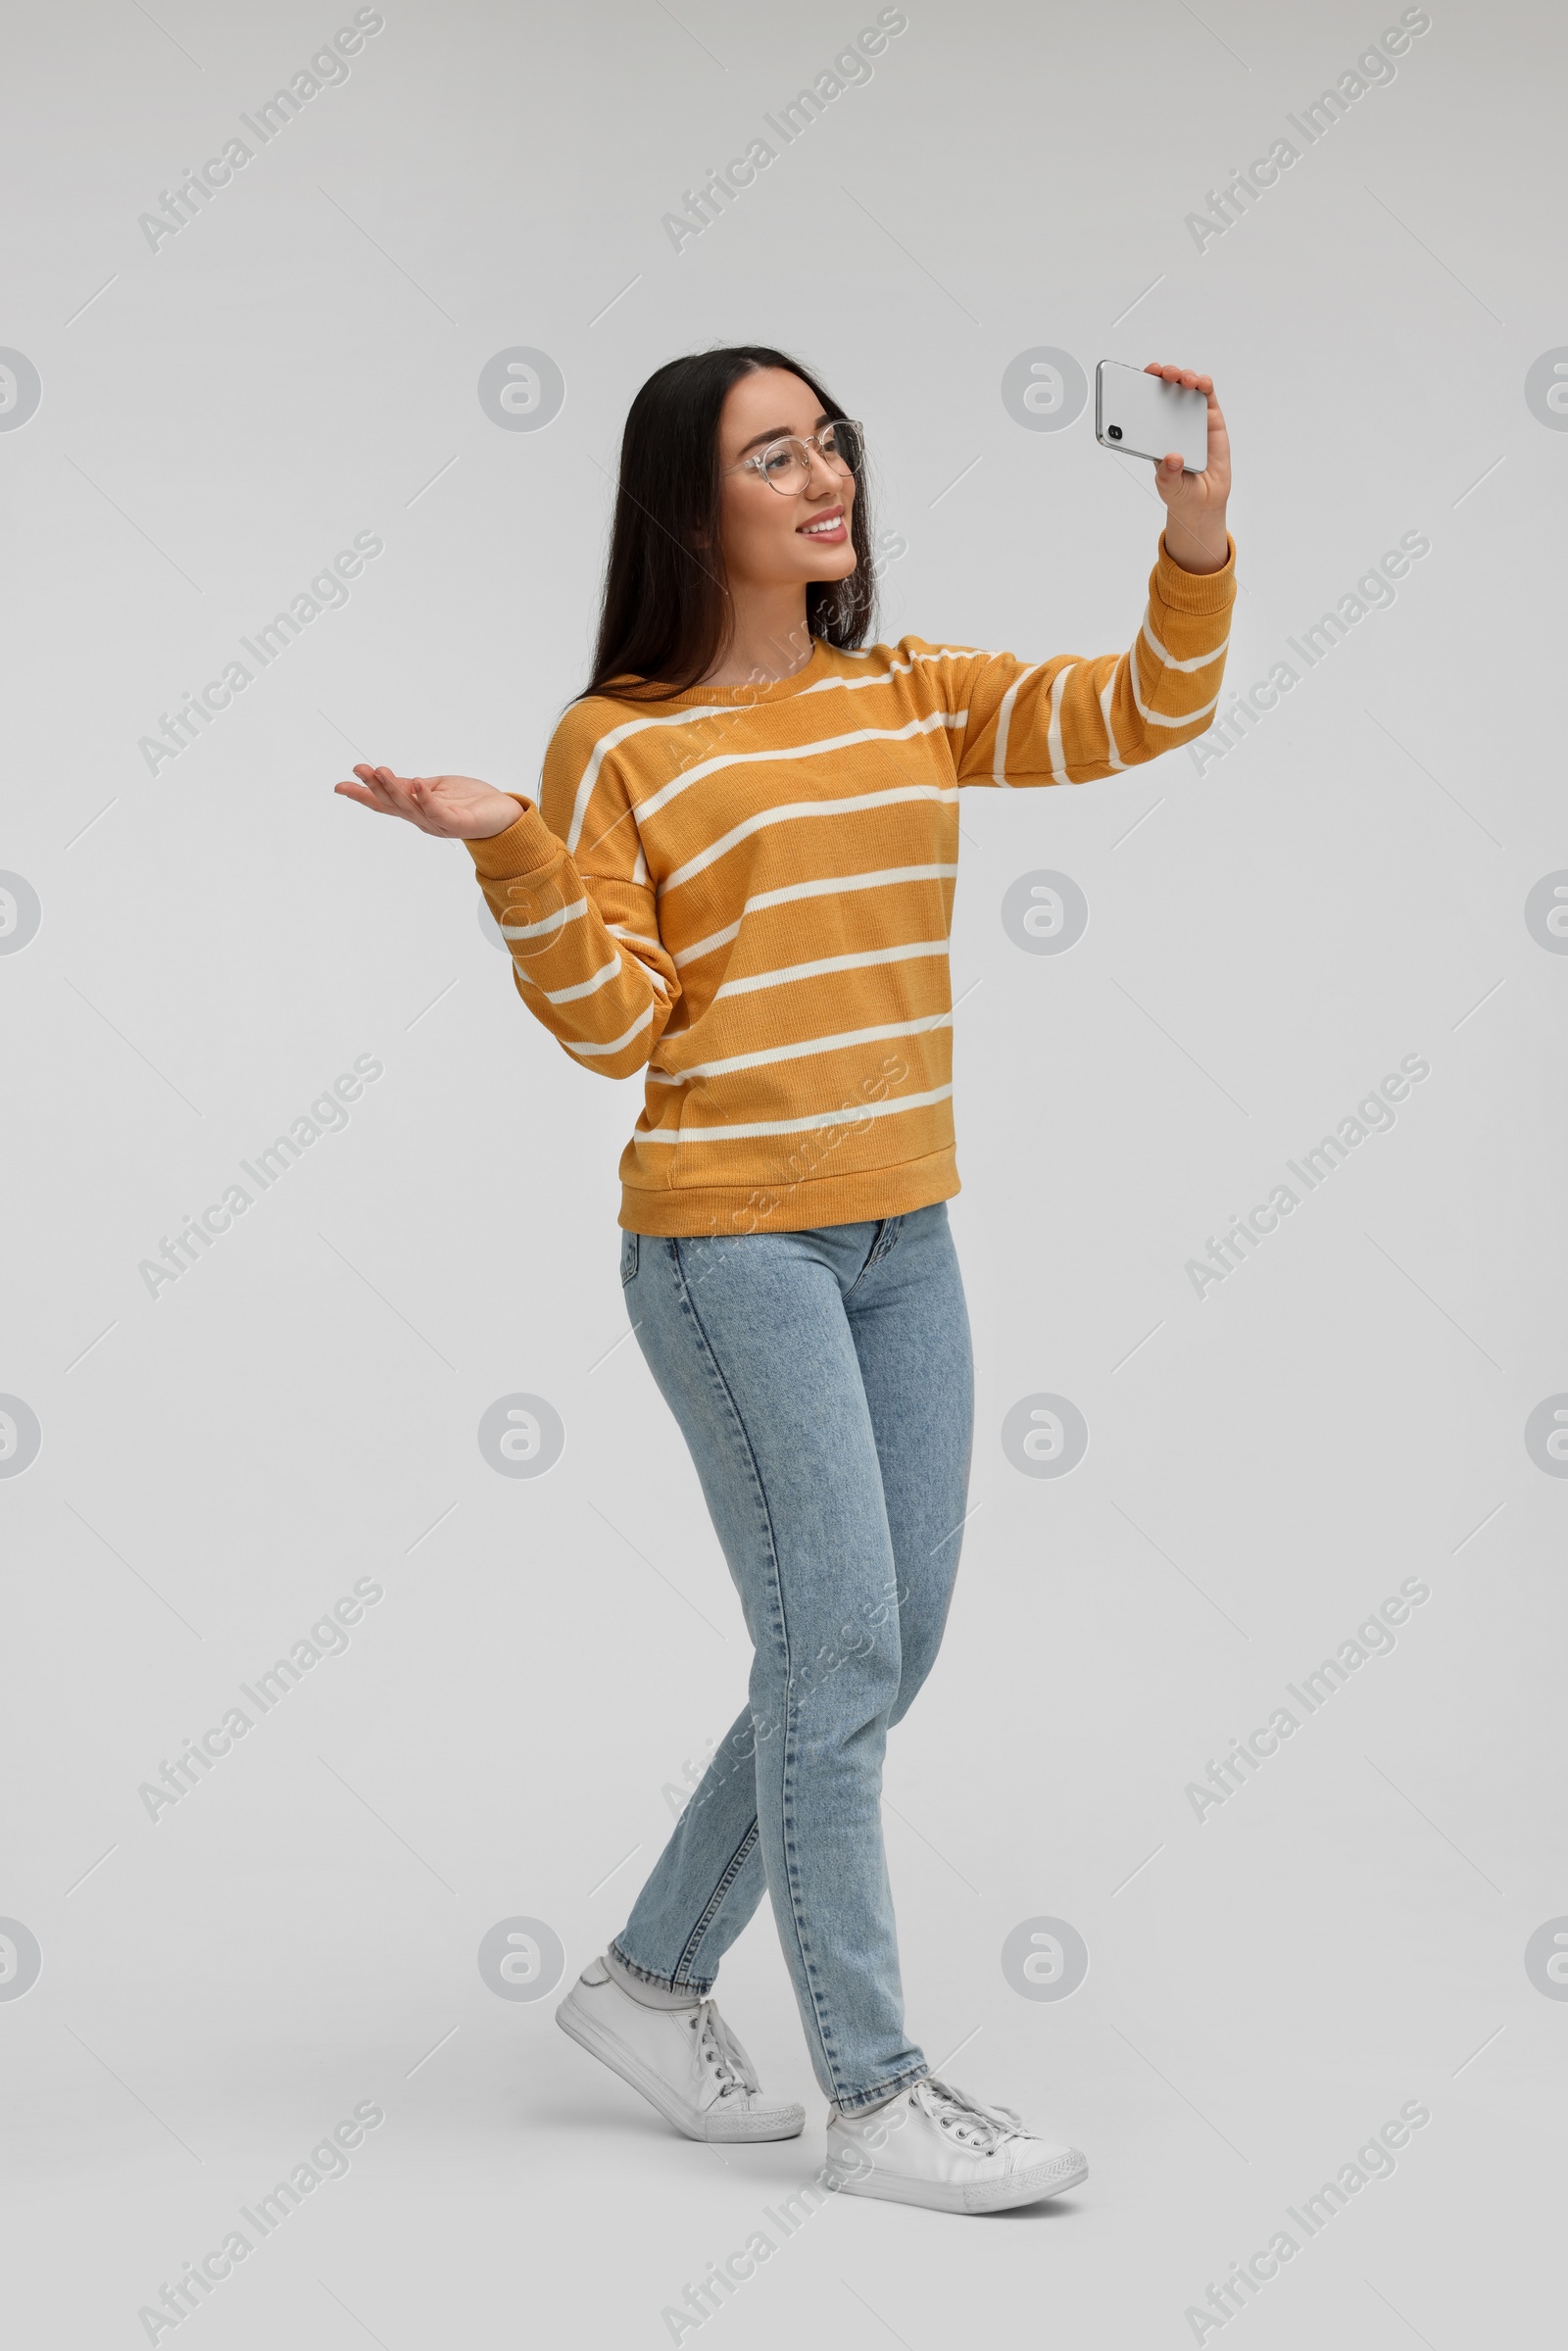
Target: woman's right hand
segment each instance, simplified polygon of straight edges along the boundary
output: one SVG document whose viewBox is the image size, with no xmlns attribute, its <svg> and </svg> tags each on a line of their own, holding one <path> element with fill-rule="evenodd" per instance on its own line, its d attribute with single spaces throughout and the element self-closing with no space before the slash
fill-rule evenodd
<svg viewBox="0 0 1568 2351">
<path fill-rule="evenodd" d="M 517 799 L 474 778 L 452 774 L 429 777 L 402 777 L 389 767 L 356 764 L 354 772 L 361 782 L 339 781 L 335 792 L 378 812 L 401 817 L 429 834 L 450 839 L 473 840 L 493 837 L 516 822 L 523 809 Z"/>
</svg>

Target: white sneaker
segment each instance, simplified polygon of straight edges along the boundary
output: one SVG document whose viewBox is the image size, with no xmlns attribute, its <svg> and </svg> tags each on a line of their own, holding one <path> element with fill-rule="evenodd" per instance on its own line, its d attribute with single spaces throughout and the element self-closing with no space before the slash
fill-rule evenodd
<svg viewBox="0 0 1568 2351">
<path fill-rule="evenodd" d="M 764 2098 L 747 2053 L 725 2025 L 712 1998 L 696 1999 L 690 2007 L 660 2009 L 643 2005 L 616 1984 L 602 1958 L 590 1963 L 555 2013 L 560 2028 L 640 2092 L 663 2118 L 690 2138 L 709 2141 L 761 2141 L 794 2137 L 804 2130 L 805 2112 L 801 2104 Z"/>
<path fill-rule="evenodd" d="M 829 2112 L 826 2155 L 842 2174 L 842 2192 L 873 2196 L 956 2212 L 988 2213 L 1040 2200 L 1080 2184 L 1088 2176 L 1087 2159 L 1075 2148 L 1053 2144 L 1032 2134 L 1014 2110 L 986 2104 L 930 2077 L 871 2114 L 858 2116 Z"/>
</svg>

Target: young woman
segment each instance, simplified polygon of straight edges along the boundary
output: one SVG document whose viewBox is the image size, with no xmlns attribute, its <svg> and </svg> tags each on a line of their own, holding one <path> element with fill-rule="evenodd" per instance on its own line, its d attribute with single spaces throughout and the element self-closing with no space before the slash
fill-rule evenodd
<svg viewBox="0 0 1568 2351">
<path fill-rule="evenodd" d="M 962 787 L 1082 783 L 1154 758 L 1205 729 L 1219 694 L 1234 583 L 1227 433 L 1209 377 L 1165 365 L 1152 370 L 1208 396 L 1207 467 L 1195 476 L 1169 455 L 1153 476 L 1168 514 L 1136 640 L 1122 655 L 1034 662 L 909 638 L 866 647 L 874 594 L 862 433 L 806 369 L 771 348 L 714 350 L 662 367 L 638 393 L 627 418 L 594 673 L 549 742 L 538 802 L 461 775 L 411 778 L 364 764 L 339 793 L 468 847 L 527 1005 L 582 1067 L 615 1079 L 646 1071 L 646 1101 L 621 1160 L 621 1280 L 641 1348 L 688 1445 L 756 1645 L 747 1705 L 699 1786 L 622 1929 L 559 2008 L 558 2022 L 690 2136 L 718 2141 L 795 2136 L 804 2109 L 767 2097 L 710 1995 L 719 1960 L 768 1892 L 828 2120 L 833 2180 L 852 2191 L 962 2211 L 990 2211 L 1054 2194 L 1087 2177 L 1083 2156 L 933 2076 L 906 2031 L 879 1811 L 883 1746 L 934 1663 L 957 1566 L 970 1451 L 972 1390 L 967 1315 L 944 1203 L 956 1193 L 948 952 Z"/>
</svg>

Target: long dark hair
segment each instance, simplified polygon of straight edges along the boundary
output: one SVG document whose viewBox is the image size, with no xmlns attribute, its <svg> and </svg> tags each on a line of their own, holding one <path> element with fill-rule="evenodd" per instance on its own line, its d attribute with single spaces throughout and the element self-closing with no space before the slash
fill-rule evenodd
<svg viewBox="0 0 1568 2351">
<path fill-rule="evenodd" d="M 768 346 L 717 348 L 667 362 L 645 382 L 632 402 L 623 431 L 614 513 L 592 673 L 584 695 L 610 692 L 624 700 L 655 700 L 695 686 L 713 663 L 728 638 L 732 613 L 722 556 L 718 426 L 724 400 L 734 383 L 754 369 L 778 368 L 798 376 L 814 395 L 825 417 L 839 419 L 847 414 L 799 362 Z M 860 646 L 869 630 L 874 605 L 869 503 L 862 461 L 850 522 L 858 568 L 846 578 L 807 584 L 807 621 L 811 635 L 848 649 Z"/>
</svg>

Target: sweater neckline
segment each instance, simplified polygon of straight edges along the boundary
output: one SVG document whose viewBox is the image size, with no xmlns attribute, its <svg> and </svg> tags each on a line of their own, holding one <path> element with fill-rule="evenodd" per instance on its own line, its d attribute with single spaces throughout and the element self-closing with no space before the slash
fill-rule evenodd
<svg viewBox="0 0 1568 2351">
<path fill-rule="evenodd" d="M 811 654 L 806 662 L 783 678 L 767 684 L 746 683 L 730 686 L 701 685 L 661 699 L 662 704 L 676 708 L 715 705 L 750 707 L 788 699 L 820 680 L 826 674 L 831 648 L 825 640 L 813 638 Z"/>
</svg>

